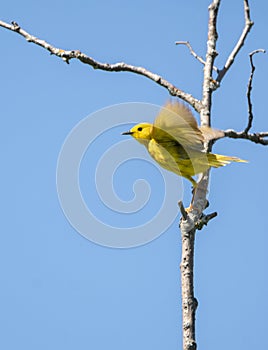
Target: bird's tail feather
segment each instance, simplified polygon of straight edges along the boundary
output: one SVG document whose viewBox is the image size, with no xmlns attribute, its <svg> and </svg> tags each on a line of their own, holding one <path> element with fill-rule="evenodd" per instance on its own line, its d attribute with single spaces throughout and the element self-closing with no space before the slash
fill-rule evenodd
<svg viewBox="0 0 268 350">
<path fill-rule="evenodd" d="M 208 161 L 210 166 L 213 167 L 217 168 L 228 164 L 231 162 L 246 162 L 248 161 L 235 157 L 227 156 L 216 154 L 208 154 Z"/>
</svg>

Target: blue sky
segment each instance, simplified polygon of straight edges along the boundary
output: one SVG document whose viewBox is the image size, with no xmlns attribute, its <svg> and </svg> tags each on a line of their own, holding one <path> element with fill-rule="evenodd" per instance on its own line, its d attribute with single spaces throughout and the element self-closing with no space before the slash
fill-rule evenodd
<svg viewBox="0 0 268 350">
<path fill-rule="evenodd" d="M 73 60 L 68 65 L 15 34 L 0 28 L 1 49 L 2 113 L 1 141 L 2 157 L 2 229 L 0 249 L 1 282 L 0 297 L 1 308 L 0 323 L 1 332 L 0 347 L 7 350 L 24 349 L 118 349 L 178 349 L 181 344 L 180 278 L 179 269 L 181 243 L 177 218 L 161 236 L 149 243 L 135 248 L 115 249 L 93 243 L 79 234 L 64 215 L 58 199 L 56 184 L 57 161 L 65 139 L 81 120 L 90 116 L 95 127 L 97 111 L 117 104 L 134 102 L 158 105 L 164 104 L 169 97 L 165 89 L 142 77 L 127 73 L 110 73 L 98 71 Z M 215 143 L 214 152 L 248 158 L 249 164 L 234 164 L 222 169 L 212 171 L 209 198 L 211 211 L 217 211 L 219 216 L 196 236 L 195 291 L 199 304 L 197 312 L 197 341 L 200 349 L 238 349 L 267 348 L 266 323 L 268 283 L 266 268 L 268 261 L 266 249 L 268 243 L 266 219 L 267 213 L 267 148 L 244 141 L 225 139 Z M 202 67 L 185 48 L 173 45 L 176 40 L 189 40 L 196 51 L 204 57 L 206 46 L 208 1 L 177 2 L 145 1 L 128 2 L 120 1 L 35 2 L 14 0 L 2 5 L 2 20 L 9 22 L 14 20 L 31 33 L 65 49 L 78 49 L 103 62 L 123 61 L 151 69 L 184 90 L 201 97 Z M 114 188 L 121 201 L 133 200 L 132 184 L 143 176 L 151 187 L 151 197 L 145 207 L 136 213 L 119 215 L 101 203 L 95 186 L 94 171 L 100 158 L 113 146 L 121 142 L 121 134 L 133 121 L 132 108 L 123 121 L 127 125 L 119 125 L 111 118 L 111 127 L 88 148 L 81 163 L 80 174 L 80 188 L 86 204 L 100 220 L 112 226 L 131 227 L 155 217 L 162 200 L 164 181 L 157 168 L 143 160 L 131 159 L 118 169 L 114 178 Z M 243 129 L 247 120 L 246 87 L 250 70 L 248 52 L 258 48 L 268 48 L 267 33 L 267 3 L 252 1 L 251 16 L 255 24 L 237 60 L 213 98 L 213 127 Z M 218 67 L 222 66 L 241 32 L 244 20 L 242 1 L 231 2 L 223 1 L 219 16 Z M 253 131 L 268 130 L 265 103 L 267 97 L 266 78 L 268 74 L 267 55 L 260 54 L 253 59 L 257 67 L 253 87 L 254 116 Z M 190 185 L 185 181 L 183 197 L 186 206 L 190 198 Z M 100 187 L 112 182 L 110 174 L 100 181 Z M 169 200 L 167 211 L 177 204 Z M 126 149 L 132 151 L 132 145 L 128 141 Z"/>
</svg>

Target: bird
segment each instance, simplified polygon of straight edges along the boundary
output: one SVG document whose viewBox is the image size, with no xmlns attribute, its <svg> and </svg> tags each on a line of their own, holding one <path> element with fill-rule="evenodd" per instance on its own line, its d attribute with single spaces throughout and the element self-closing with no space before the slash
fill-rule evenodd
<svg viewBox="0 0 268 350">
<path fill-rule="evenodd" d="M 122 133 L 122 135 L 130 135 L 141 144 L 145 146 L 152 158 L 162 167 L 172 172 L 189 180 L 195 189 L 197 185 L 197 183 L 193 176 L 203 173 L 211 167 L 216 168 L 224 166 L 232 162 L 246 162 L 248 161 L 235 157 L 205 152 L 204 143 L 224 136 L 224 132 L 205 126 L 199 127 L 195 118 L 189 108 L 184 104 L 177 101 L 170 101 L 162 107 L 153 124 L 145 122 L 137 124 L 128 131 Z"/>
</svg>

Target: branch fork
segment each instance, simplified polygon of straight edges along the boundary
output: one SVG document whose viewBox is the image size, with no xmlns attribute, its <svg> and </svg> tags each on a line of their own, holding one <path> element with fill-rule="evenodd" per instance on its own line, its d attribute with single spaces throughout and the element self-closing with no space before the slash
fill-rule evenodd
<svg viewBox="0 0 268 350">
<path fill-rule="evenodd" d="M 213 0 L 209 7 L 208 36 L 206 57 L 204 59 L 195 52 L 188 41 L 180 41 L 175 43 L 178 45 L 185 45 L 193 56 L 204 66 L 202 99 L 200 100 L 188 93 L 180 89 L 159 75 L 143 67 L 136 66 L 122 62 L 112 64 L 100 62 L 78 50 L 65 50 L 57 48 L 49 43 L 30 34 L 19 26 L 19 24 L 14 21 L 10 24 L 0 20 L 0 26 L 9 30 L 17 33 L 27 40 L 45 49 L 54 55 L 60 58 L 69 64 L 71 59 L 77 59 L 82 63 L 90 66 L 94 69 L 98 69 L 111 72 L 129 72 L 143 76 L 153 81 L 167 90 L 170 95 L 180 98 L 193 107 L 200 115 L 201 125 L 205 125 L 210 126 L 210 119 L 212 98 L 212 94 L 219 86 L 224 77 L 234 62 L 237 55 L 240 51 L 253 25 L 250 16 L 250 11 L 248 0 L 243 0 L 245 21 L 244 28 L 234 48 L 227 59 L 222 69 L 217 68 L 214 63 L 217 54 L 216 45 L 218 37 L 217 30 L 217 22 L 218 12 L 221 0 Z M 194 246 L 196 230 L 200 230 L 212 219 L 216 217 L 217 213 L 215 212 L 206 215 L 203 213 L 207 206 L 207 201 L 206 197 L 209 179 L 209 170 L 203 176 L 193 194 L 191 206 L 189 210 L 185 209 L 182 202 L 178 202 L 182 216 L 180 223 L 182 242 L 182 254 L 180 267 L 181 271 L 182 301 L 183 325 L 183 350 L 195 350 L 197 347 L 195 333 L 195 316 L 197 305 L 197 300 L 194 295 Z M 268 145 L 268 132 L 253 133 L 249 133 L 252 126 L 253 116 L 251 99 L 252 81 L 255 69 L 253 62 L 253 56 L 258 52 L 264 52 L 262 49 L 254 51 L 250 54 L 251 74 L 249 79 L 247 95 L 248 101 L 248 122 L 244 130 L 240 132 L 232 130 L 224 130 L 225 137 L 246 139 L 256 143 Z M 211 144 L 206 144 L 206 151 L 210 151 Z M 213 78 L 213 70 L 217 75 L 216 79 Z"/>
</svg>

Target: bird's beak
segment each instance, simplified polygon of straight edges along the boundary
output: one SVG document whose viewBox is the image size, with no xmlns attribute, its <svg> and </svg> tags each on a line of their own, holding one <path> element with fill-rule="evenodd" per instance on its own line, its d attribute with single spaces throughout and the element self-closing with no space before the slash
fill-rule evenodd
<svg viewBox="0 0 268 350">
<path fill-rule="evenodd" d="M 120 135 L 132 135 L 134 133 L 130 131 L 126 131 L 128 132 L 124 132 Z"/>
</svg>

